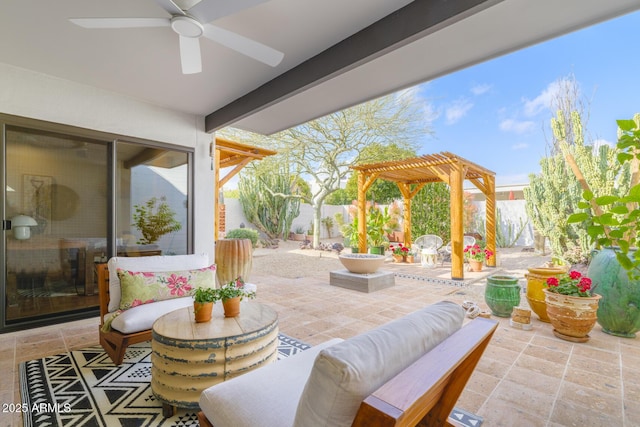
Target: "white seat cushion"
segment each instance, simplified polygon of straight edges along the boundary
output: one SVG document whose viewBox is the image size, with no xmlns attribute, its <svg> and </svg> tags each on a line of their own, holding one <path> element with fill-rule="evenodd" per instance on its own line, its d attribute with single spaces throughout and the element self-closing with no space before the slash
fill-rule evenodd
<svg viewBox="0 0 640 427">
<path fill-rule="evenodd" d="M 333 339 L 295 355 L 208 388 L 201 395 L 199 402 L 200 407 L 207 418 L 215 427 L 283 427 L 292 425 L 300 396 L 304 388 L 305 380 L 309 375 L 317 354 L 323 349 L 341 342 L 341 339 Z"/>
<path fill-rule="evenodd" d="M 110 298 L 108 308 L 108 312 L 113 312 L 119 309 L 120 305 L 121 295 L 120 282 L 117 273 L 117 268 L 133 271 L 156 272 L 162 272 L 180 270 L 186 270 L 204 268 L 210 266 L 210 261 L 207 253 L 200 254 L 165 256 L 133 257 L 113 257 L 108 261 L 109 277 L 109 286 Z"/>
<path fill-rule="evenodd" d="M 457 304 L 445 301 L 431 305 L 423 309 L 325 349 L 319 353 L 299 402 L 294 424 L 299 427 L 316 426 L 347 427 L 351 426 L 361 402 L 370 394 L 456 331 L 462 327 L 465 311 Z"/>
</svg>

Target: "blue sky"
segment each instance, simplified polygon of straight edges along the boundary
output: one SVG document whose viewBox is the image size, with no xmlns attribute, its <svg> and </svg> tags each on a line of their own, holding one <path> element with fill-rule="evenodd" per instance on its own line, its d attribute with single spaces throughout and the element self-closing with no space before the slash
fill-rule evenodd
<svg viewBox="0 0 640 427">
<path fill-rule="evenodd" d="M 528 175 L 539 171 L 539 164 L 551 135 L 549 125 L 552 112 L 548 107 L 549 95 L 553 94 L 559 80 L 573 74 L 590 113 L 586 126 L 586 142 L 604 140 L 615 145 L 617 128 L 616 119 L 629 119 L 640 110 L 640 55 L 637 50 L 640 37 L 640 12 L 636 12 L 475 66 L 415 87 L 417 95 L 426 105 L 434 135 L 423 138 L 418 154 L 426 154 L 449 151 L 496 172 L 497 185 L 528 183 Z"/>
</svg>

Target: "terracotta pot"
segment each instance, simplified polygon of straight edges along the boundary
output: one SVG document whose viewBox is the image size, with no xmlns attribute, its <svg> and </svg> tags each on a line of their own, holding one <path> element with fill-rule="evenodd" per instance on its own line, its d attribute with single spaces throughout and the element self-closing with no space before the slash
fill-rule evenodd
<svg viewBox="0 0 640 427">
<path fill-rule="evenodd" d="M 400 263 L 404 262 L 404 256 L 395 254 L 392 254 L 394 264 L 395 263 Z"/>
<path fill-rule="evenodd" d="M 410 263 L 414 263 L 415 261 L 415 259 L 413 255 L 409 255 L 405 257 L 405 262 Z"/>
<path fill-rule="evenodd" d="M 563 267 L 539 267 L 535 268 L 528 268 L 529 273 L 524 275 L 527 280 L 526 297 L 530 307 L 542 322 L 549 322 L 549 318 L 546 311 L 547 307 L 545 301 L 545 295 L 542 290 L 546 287 L 546 280 L 550 277 L 557 277 L 565 273 L 566 269 Z"/>
<path fill-rule="evenodd" d="M 196 323 L 201 323 L 210 321 L 212 317 L 212 312 L 214 303 L 212 302 L 206 303 L 202 303 L 194 302 L 194 315 Z"/>
<path fill-rule="evenodd" d="M 547 311 L 550 321 L 554 328 L 554 333 L 557 337 L 574 342 L 586 342 L 589 338 L 588 334 L 596 323 L 597 317 L 598 303 L 601 298 L 597 293 L 590 297 L 581 297 L 558 294 L 544 288 L 545 299 L 547 307 Z"/>
<path fill-rule="evenodd" d="M 482 271 L 483 267 L 483 263 L 482 261 L 472 260 L 468 260 L 468 261 L 471 271 L 476 272 Z"/>
<path fill-rule="evenodd" d="M 240 313 L 240 307 L 241 297 L 229 298 L 231 299 L 223 300 L 222 302 L 224 309 L 224 313 L 225 317 L 237 317 Z"/>
<path fill-rule="evenodd" d="M 227 284 L 240 276 L 245 282 L 248 281 L 252 266 L 252 256 L 253 250 L 251 240 L 247 239 L 221 239 L 216 242 L 215 249 L 216 275 L 219 285 Z"/>
</svg>

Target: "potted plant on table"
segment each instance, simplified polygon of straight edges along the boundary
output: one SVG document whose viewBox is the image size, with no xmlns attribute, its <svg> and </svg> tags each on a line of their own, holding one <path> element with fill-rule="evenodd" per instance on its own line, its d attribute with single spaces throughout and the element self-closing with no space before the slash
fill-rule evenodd
<svg viewBox="0 0 640 427">
<path fill-rule="evenodd" d="M 240 312 L 240 303 L 243 298 L 255 298 L 256 294 L 252 291 L 247 291 L 244 280 L 240 277 L 239 277 L 216 290 L 218 299 L 222 301 L 225 313 L 225 317 L 236 317 Z"/>
<path fill-rule="evenodd" d="M 593 288 L 591 279 L 574 270 L 557 277 L 551 277 L 546 280 L 547 288 L 543 289 L 547 309 L 547 314 L 554 329 L 554 333 L 557 337 L 574 342 L 586 342 L 589 338 L 588 334 L 596 323 L 598 306 L 601 296 L 592 292 Z"/>
<path fill-rule="evenodd" d="M 408 248 L 401 243 L 400 242 L 397 246 L 393 245 L 390 246 L 390 250 L 392 251 L 392 254 L 394 262 L 399 263 L 405 262 L 407 257 L 409 253 L 409 248 Z"/>
<path fill-rule="evenodd" d="M 488 260 L 492 255 L 493 257 L 493 252 L 485 248 L 483 248 L 477 243 L 473 245 L 469 245 L 464 248 L 464 255 L 468 262 L 471 270 L 476 272 L 481 271 L 485 260 Z"/>
<path fill-rule="evenodd" d="M 213 304 L 219 299 L 216 288 L 206 288 L 200 287 L 195 289 L 193 294 L 194 302 L 194 311 L 195 321 L 198 323 L 207 322 L 211 320 Z"/>
</svg>

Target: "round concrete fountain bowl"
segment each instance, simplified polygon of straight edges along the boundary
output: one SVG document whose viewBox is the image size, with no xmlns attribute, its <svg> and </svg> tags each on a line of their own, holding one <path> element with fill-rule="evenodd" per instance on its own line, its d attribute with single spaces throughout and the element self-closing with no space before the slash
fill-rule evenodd
<svg viewBox="0 0 640 427">
<path fill-rule="evenodd" d="M 359 274 L 366 274 L 375 273 L 385 260 L 385 256 L 381 255 L 367 254 L 352 253 L 350 254 L 342 254 L 338 256 L 343 265 L 349 272 Z"/>
</svg>

